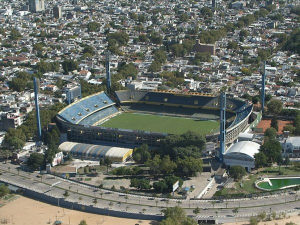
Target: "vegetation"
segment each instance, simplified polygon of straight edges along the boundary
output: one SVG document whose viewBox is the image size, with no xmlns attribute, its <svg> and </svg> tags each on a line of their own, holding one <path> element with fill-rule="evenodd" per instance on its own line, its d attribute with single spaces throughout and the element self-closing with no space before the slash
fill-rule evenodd
<svg viewBox="0 0 300 225">
<path fill-rule="evenodd" d="M 161 225 L 196 225 L 197 223 L 196 221 L 186 215 L 185 211 L 181 208 L 177 206 L 176 207 L 168 208 L 163 210 L 163 212 L 165 217 L 166 218 L 159 223 Z"/>
<path fill-rule="evenodd" d="M 33 170 L 40 170 L 43 165 L 44 161 L 44 155 L 40 153 L 32 153 L 28 159 L 27 163 L 27 167 L 28 166 Z"/>
<path fill-rule="evenodd" d="M 244 167 L 239 165 L 234 165 L 236 166 L 231 166 L 229 172 L 229 176 L 235 179 L 235 180 L 239 180 L 244 176 L 246 175 L 246 172 Z"/>
<path fill-rule="evenodd" d="M 8 194 L 10 193 L 8 192 L 10 192 L 8 188 L 5 184 L 1 184 L 0 187 L 0 198 Z"/>
</svg>

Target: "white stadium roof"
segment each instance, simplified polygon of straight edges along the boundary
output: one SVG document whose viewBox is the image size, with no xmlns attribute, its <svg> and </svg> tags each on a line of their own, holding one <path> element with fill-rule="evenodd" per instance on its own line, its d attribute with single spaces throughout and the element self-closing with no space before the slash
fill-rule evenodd
<svg viewBox="0 0 300 225">
<path fill-rule="evenodd" d="M 236 154 L 246 155 L 254 159 L 254 155 L 259 152 L 260 146 L 260 145 L 254 142 L 250 141 L 243 141 L 235 143 L 230 149 L 228 149 L 225 153 L 225 155 L 238 155 Z"/>
</svg>

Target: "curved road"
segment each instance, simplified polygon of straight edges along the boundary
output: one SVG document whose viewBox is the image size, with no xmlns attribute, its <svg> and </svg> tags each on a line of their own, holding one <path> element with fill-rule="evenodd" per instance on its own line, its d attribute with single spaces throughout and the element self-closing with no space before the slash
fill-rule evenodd
<svg viewBox="0 0 300 225">
<path fill-rule="evenodd" d="M 0 169 L 1 174 L 0 180 L 21 187 L 25 187 L 32 190 L 59 198 L 64 198 L 63 195 L 67 189 L 70 195 L 65 199 L 71 202 L 78 202 L 87 205 L 93 205 L 100 208 L 108 208 L 113 210 L 156 215 L 161 215 L 161 209 L 168 207 L 173 207 L 177 205 L 185 209 L 188 215 L 195 216 L 193 209 L 199 206 L 200 210 L 197 218 L 217 218 L 218 222 L 225 222 L 239 220 L 248 220 L 249 217 L 264 211 L 268 214 L 274 211 L 278 213 L 283 212 L 291 212 L 299 210 L 299 200 L 298 195 L 299 193 L 276 195 L 255 199 L 224 200 L 222 203 L 215 203 L 205 200 L 184 200 L 180 201 L 171 199 L 167 200 L 158 198 L 152 198 L 116 192 L 92 188 L 88 186 L 77 183 L 70 180 L 61 179 L 51 175 L 46 174 L 39 178 L 36 177 L 38 173 L 30 173 L 16 170 L 18 166 L 10 164 L 0 163 Z M 237 214 L 233 213 L 233 208 L 238 208 Z M 94 204 L 93 202 L 96 197 L 98 203 Z M 238 220 L 234 217 L 240 217 Z"/>
</svg>

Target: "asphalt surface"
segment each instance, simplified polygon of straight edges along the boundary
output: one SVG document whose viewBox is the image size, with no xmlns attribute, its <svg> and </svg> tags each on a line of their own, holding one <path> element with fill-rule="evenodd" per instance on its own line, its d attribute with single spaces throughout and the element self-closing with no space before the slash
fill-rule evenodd
<svg viewBox="0 0 300 225">
<path fill-rule="evenodd" d="M 275 195 L 253 199 L 248 198 L 235 200 L 225 200 L 222 202 L 215 202 L 204 200 L 184 200 L 180 201 L 172 199 L 151 198 L 147 197 L 121 193 L 92 188 L 72 181 L 59 178 L 46 174 L 39 178 L 37 177 L 38 173 L 30 173 L 22 171 L 17 171 L 17 165 L 0 163 L 0 171 L 3 175 L 0 175 L 0 180 L 21 187 L 25 187 L 38 192 L 53 196 L 57 198 L 64 198 L 63 195 L 67 189 L 70 195 L 65 199 L 71 202 L 77 202 L 86 205 L 93 205 L 100 208 L 108 208 L 113 210 L 156 215 L 162 215 L 161 210 L 167 207 L 179 206 L 185 209 L 188 215 L 192 216 L 196 216 L 193 211 L 196 207 L 200 207 L 200 213 L 198 213 L 196 218 L 216 218 L 220 222 L 233 222 L 239 220 L 248 220 L 249 216 L 254 216 L 261 212 L 265 211 L 267 214 L 274 211 L 277 213 L 283 212 L 287 213 L 299 211 L 299 206 L 300 192 L 287 193 L 279 195 Z M 238 207 L 238 212 L 234 214 L 233 209 Z M 95 197 L 97 200 L 97 204 L 92 204 Z"/>
</svg>

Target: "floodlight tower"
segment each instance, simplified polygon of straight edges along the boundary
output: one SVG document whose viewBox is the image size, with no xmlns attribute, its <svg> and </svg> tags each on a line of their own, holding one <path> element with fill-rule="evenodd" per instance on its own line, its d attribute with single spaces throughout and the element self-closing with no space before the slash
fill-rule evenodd
<svg viewBox="0 0 300 225">
<path fill-rule="evenodd" d="M 266 61 L 264 61 L 263 68 L 262 78 L 262 82 L 261 97 L 261 107 L 262 113 L 264 113 L 265 99 L 265 86 L 266 70 Z"/>
<path fill-rule="evenodd" d="M 111 81 L 110 66 L 110 51 L 107 51 L 106 54 L 106 64 L 105 62 L 106 70 L 106 82 L 107 90 L 107 94 L 110 94 L 111 90 Z"/>
<path fill-rule="evenodd" d="M 226 94 L 224 91 L 220 96 L 220 131 L 219 140 L 220 144 L 219 149 L 219 161 L 222 162 L 223 162 L 223 155 L 225 151 L 226 135 Z"/>
<path fill-rule="evenodd" d="M 41 128 L 40 113 L 39 109 L 38 96 L 38 83 L 37 85 L 38 79 L 36 78 L 34 78 L 34 85 L 35 101 L 36 117 L 37 122 L 37 126 L 38 136 L 39 140 L 41 140 Z"/>
</svg>

